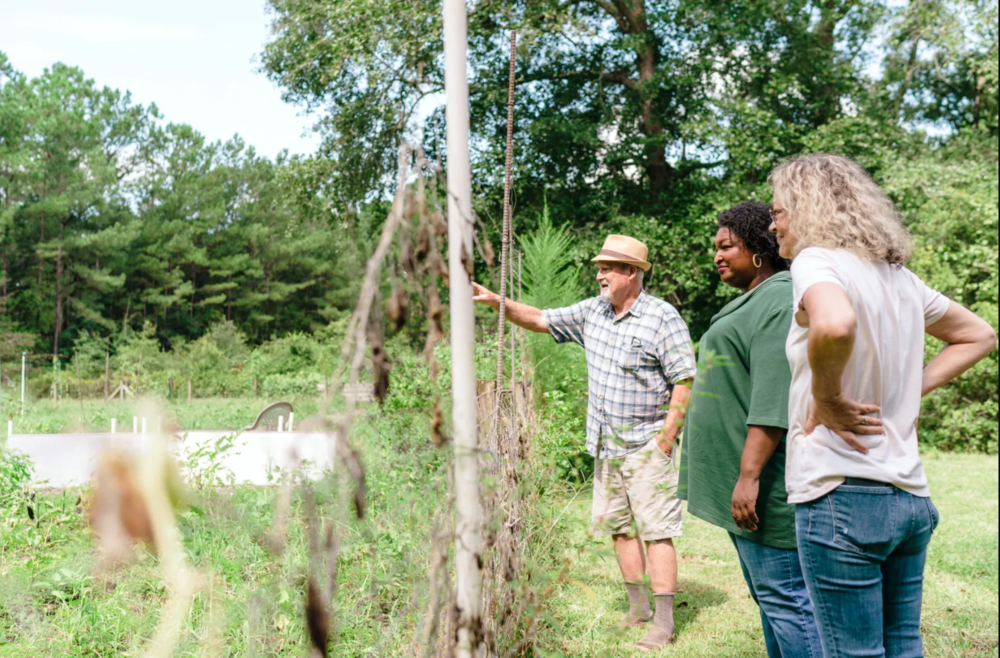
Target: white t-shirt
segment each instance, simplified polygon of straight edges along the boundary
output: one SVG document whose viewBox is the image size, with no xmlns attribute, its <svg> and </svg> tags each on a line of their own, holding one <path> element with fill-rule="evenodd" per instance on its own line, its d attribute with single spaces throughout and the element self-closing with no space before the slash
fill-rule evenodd
<svg viewBox="0 0 1000 658">
<path fill-rule="evenodd" d="M 858 320 L 855 343 L 843 377 L 843 393 L 848 399 L 879 405 L 886 434 L 858 437 L 870 448 L 867 455 L 854 450 L 836 434 L 820 424 L 808 437 L 803 432 L 812 407 L 812 371 L 808 358 L 808 330 L 793 320 L 785 348 L 792 374 L 789 404 L 789 429 L 787 437 L 786 482 L 789 503 L 805 503 L 825 495 L 843 483 L 845 477 L 857 477 L 890 483 L 915 495 L 930 496 L 918 450 L 916 426 L 920 408 L 925 326 L 938 320 L 947 312 L 949 300 L 923 283 L 912 271 L 882 262 L 870 262 L 842 249 L 808 248 L 801 251 L 792 263 L 794 307 L 797 311 L 805 292 L 815 284 L 829 282 L 844 288 L 853 305 Z"/>
</svg>

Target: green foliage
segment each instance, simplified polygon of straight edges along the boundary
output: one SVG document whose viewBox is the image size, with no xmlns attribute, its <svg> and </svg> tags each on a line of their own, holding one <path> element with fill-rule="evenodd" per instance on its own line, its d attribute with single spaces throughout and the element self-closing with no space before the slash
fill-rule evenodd
<svg viewBox="0 0 1000 658">
<path fill-rule="evenodd" d="M 697 340 L 716 311 L 734 294 L 714 274 L 711 242 L 718 213 L 745 199 L 770 200 L 767 174 L 778 162 L 803 152 L 831 151 L 855 158 L 894 196 L 919 244 L 912 266 L 922 277 L 996 324 L 997 2 L 976 0 L 828 3 L 783 0 L 767 3 L 646 0 L 623 14 L 622 3 L 593 0 L 530 3 L 502 1 L 469 5 L 469 73 L 476 211 L 494 245 L 502 211 L 509 29 L 518 30 L 514 189 L 516 233 L 546 244 L 525 243 L 530 295 L 543 306 L 575 302 L 590 290 L 590 259 L 608 232 L 628 233 L 647 242 L 654 267 L 646 277 L 647 290 L 676 306 Z M 446 165 L 443 110 L 425 104 L 443 89 L 440 3 L 270 0 L 273 33 L 261 56 L 262 71 L 284 88 L 285 97 L 315 110 L 324 144 L 315 156 L 263 158 L 239 138 L 213 144 L 190 126 L 164 123 L 155 107 L 136 105 L 125 92 L 99 87 L 78 69 L 59 64 L 29 79 L 0 54 L 0 363 L 8 374 L 20 351 L 33 352 L 32 392 L 47 398 L 54 377 L 46 354 L 78 355 L 83 391 L 101 391 L 101 343 L 111 342 L 115 373 L 136 390 L 164 396 L 191 377 L 197 395 L 245 395 L 257 376 L 259 392 L 307 395 L 334 366 L 346 316 L 356 296 L 362 265 L 384 217 L 400 139 L 421 133 L 427 157 Z M 996 352 L 962 379 L 927 398 L 922 440 L 950 448 L 996 450 Z M 580 350 L 529 337 L 539 391 L 562 391 L 570 407 L 581 410 L 585 378 Z M 477 375 L 492 379 L 496 349 L 487 331 L 477 354 Z M 251 357 L 237 355 L 221 336 L 198 342 L 224 322 L 231 337 L 242 334 Z M 413 308 L 405 332 L 416 346 L 425 319 Z M 424 389 L 413 385 L 400 404 L 414 405 Z M 61 388 L 71 391 L 75 368 L 64 368 Z M 544 260 L 546 248 L 566 258 L 554 268 Z"/>
<path fill-rule="evenodd" d="M 910 267 L 932 287 L 971 309 L 998 329 L 998 206 L 997 160 L 996 142 L 974 133 L 986 131 L 971 129 L 930 159 L 898 162 L 891 173 L 889 187 L 914 234 L 915 248 Z M 965 450 L 995 454 L 998 450 L 998 354 L 995 348 L 987 357 L 954 382 L 928 395 L 923 402 L 920 430 L 921 441 L 948 450 Z M 943 347 L 939 341 L 927 337 L 928 359 Z M 979 148 L 979 153 L 970 153 L 970 147 Z"/>
<path fill-rule="evenodd" d="M 12 497 L 19 495 L 30 480 L 33 469 L 32 462 L 22 455 L 8 451 L 0 445 L 0 507 L 4 507 L 11 501 Z"/>
<path fill-rule="evenodd" d="M 315 364 L 325 360 L 322 353 L 326 347 L 321 345 L 310 336 L 299 333 L 293 333 L 284 337 L 271 340 L 255 349 L 250 359 L 250 369 L 257 375 L 286 374 L 311 370 Z"/>
<path fill-rule="evenodd" d="M 536 229 L 520 240 L 519 245 L 523 253 L 524 302 L 539 308 L 556 308 L 568 306 L 582 300 L 585 296 L 580 281 L 581 267 L 573 261 L 572 238 L 565 227 L 557 228 L 552 225 L 547 204 L 543 210 Z M 530 333 L 528 342 L 534 369 L 534 380 L 543 391 L 577 392 L 586 389 L 586 365 L 583 349 L 575 345 L 556 345 L 550 335 Z"/>
<path fill-rule="evenodd" d="M 34 336 L 29 350 L 70 357 L 76 340 L 124 339 L 130 330 L 142 331 L 147 322 L 154 327 L 152 335 L 165 349 L 196 339 L 219 322 L 230 322 L 256 345 L 274 335 L 317 330 L 347 310 L 357 288 L 356 265 L 364 258 L 353 239 L 354 217 L 323 196 L 323 183 L 297 173 L 299 164 L 281 155 L 275 162 L 261 157 L 237 136 L 225 143 L 212 143 L 188 125 L 163 124 L 156 108 L 134 105 L 128 94 L 95 85 L 80 69 L 57 63 L 34 79 L 19 74 L 1 54 L 5 72 L 0 74 L 0 276 L 0 359 L 16 355 L 25 335 Z M 87 375 L 96 376 L 96 350 L 88 350 Z"/>
<path fill-rule="evenodd" d="M 375 651 L 382 655 L 399 655 L 408 650 L 431 594 L 426 584 L 435 523 L 449 523 L 447 484 L 450 447 L 438 449 L 430 445 L 427 414 L 407 412 L 393 415 L 371 408 L 355 420 L 355 441 L 367 470 L 368 514 L 364 523 L 352 520 L 336 525 L 339 536 L 335 652 L 350 656 Z M 22 506 L 0 505 L 0 556 L 3 560 L 0 594 L 2 653 L 14 651 L 33 656 L 83 656 L 138 653 L 150 639 L 168 594 L 160 563 L 152 552 L 139 549 L 134 559 L 108 576 L 113 586 L 100 585 L 93 575 L 95 543 L 85 515 L 75 512 L 75 500 L 84 490 L 37 494 L 35 523 L 28 523 Z M 186 559 L 207 578 L 207 588 L 195 596 L 191 613 L 183 618 L 180 653 L 201 654 L 200 642 L 216 631 L 227 655 L 300 656 L 308 641 L 302 614 L 304 585 L 310 567 L 307 507 L 299 488 L 295 489 L 289 512 L 288 540 L 280 559 L 269 552 L 262 538 L 275 523 L 278 489 L 240 486 L 214 492 L 208 485 L 227 481 L 227 473 L 218 468 L 219 458 L 230 447 L 223 441 L 207 448 L 187 465 L 192 505 L 179 512 L 178 525 Z M 339 519 L 338 482 L 333 474 L 313 485 L 316 516 L 322 519 Z M 204 416 L 220 414 L 247 401 L 215 400 Z"/>
<path fill-rule="evenodd" d="M 586 481 L 594 472 L 594 459 L 585 451 L 586 429 L 586 397 L 578 392 L 568 394 L 559 389 L 545 391 L 541 397 L 544 404 L 544 412 L 539 414 L 540 423 L 536 430 L 535 453 L 540 464 L 549 472 L 553 473 L 561 480 L 578 483 Z"/>
<path fill-rule="evenodd" d="M 538 433 L 538 454 L 541 461 L 563 478 L 577 481 L 585 478 L 593 471 L 593 461 L 585 452 L 587 401 L 587 366 L 583 349 L 575 344 L 557 345 L 550 335 L 530 333 L 528 342 L 535 385 L 545 409 L 544 422 Z M 585 296 L 580 281 L 581 265 L 574 263 L 573 240 L 565 227 L 556 228 L 552 224 L 546 204 L 536 229 L 519 241 L 523 255 L 525 302 L 540 308 L 558 308 L 581 301 Z"/>
</svg>

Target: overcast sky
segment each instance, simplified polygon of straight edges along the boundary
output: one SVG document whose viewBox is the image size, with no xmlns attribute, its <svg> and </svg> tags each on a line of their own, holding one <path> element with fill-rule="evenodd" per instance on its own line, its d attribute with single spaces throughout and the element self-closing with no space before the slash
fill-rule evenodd
<svg viewBox="0 0 1000 658">
<path fill-rule="evenodd" d="M 34 78 L 56 61 L 79 67 L 99 85 L 131 91 L 134 100 L 145 105 L 155 101 L 167 122 L 188 123 L 211 140 L 225 140 L 238 133 L 263 154 L 273 158 L 283 147 L 294 153 L 312 153 L 319 141 L 309 130 L 312 120 L 280 99 L 280 90 L 257 71 L 257 57 L 268 37 L 269 22 L 263 0 L 176 0 L 170 3 L 145 0 L 0 0 L 0 47 L 16 69 Z"/>
</svg>

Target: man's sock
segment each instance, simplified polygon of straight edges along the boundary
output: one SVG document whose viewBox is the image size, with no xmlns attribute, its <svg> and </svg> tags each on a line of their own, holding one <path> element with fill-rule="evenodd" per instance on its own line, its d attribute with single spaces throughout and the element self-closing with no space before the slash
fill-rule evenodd
<svg viewBox="0 0 1000 658">
<path fill-rule="evenodd" d="M 674 635 L 673 604 L 675 593 L 668 593 L 658 594 L 654 593 L 655 603 L 655 615 L 653 621 L 654 625 L 660 627 L 670 635 Z"/>
<path fill-rule="evenodd" d="M 649 599 L 646 592 L 645 587 L 642 583 L 635 583 L 625 582 L 630 604 L 629 613 L 636 616 L 644 619 L 648 619 L 652 617 Z"/>
</svg>

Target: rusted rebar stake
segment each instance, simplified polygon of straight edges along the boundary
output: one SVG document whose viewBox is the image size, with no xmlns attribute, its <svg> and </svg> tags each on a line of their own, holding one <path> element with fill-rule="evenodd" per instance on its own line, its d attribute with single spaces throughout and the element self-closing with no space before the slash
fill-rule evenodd
<svg viewBox="0 0 1000 658">
<path fill-rule="evenodd" d="M 510 235 L 510 195 L 513 149 L 513 126 L 515 67 L 516 31 L 512 31 L 510 38 L 510 51 L 508 105 L 506 144 L 505 179 L 503 206 L 502 246 L 501 255 L 500 284 L 500 300 L 498 330 L 498 351 L 496 376 L 497 396 L 503 387 L 503 359 L 507 285 L 506 274 Z"/>
</svg>

